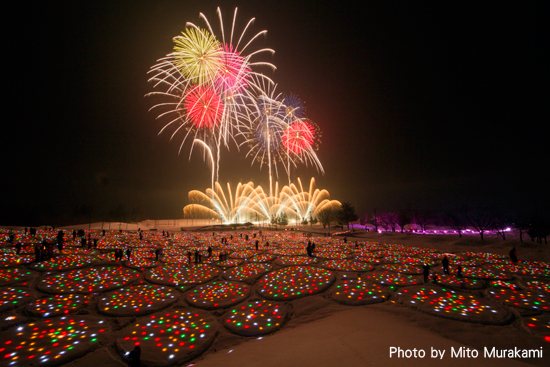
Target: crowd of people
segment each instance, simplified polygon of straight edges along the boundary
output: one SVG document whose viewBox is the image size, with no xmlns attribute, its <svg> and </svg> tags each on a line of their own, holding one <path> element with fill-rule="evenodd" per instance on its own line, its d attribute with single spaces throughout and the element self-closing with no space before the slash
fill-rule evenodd
<svg viewBox="0 0 550 367">
<path fill-rule="evenodd" d="M 57 254 L 62 254 L 67 238 L 72 235 L 72 246 L 78 242 L 81 248 L 92 250 L 98 249 L 101 238 L 105 238 L 107 234 L 106 230 L 96 231 L 86 231 L 82 229 L 74 229 L 69 236 L 62 230 L 58 230 L 55 237 L 36 236 L 36 228 L 24 228 L 24 234 L 34 238 L 33 244 L 36 262 L 49 260 Z M 217 261 L 224 261 L 228 259 L 231 245 L 236 242 L 241 243 L 250 243 L 256 251 L 260 251 L 263 243 L 264 250 L 268 248 L 270 244 L 267 236 L 260 231 L 250 233 L 227 233 L 217 234 L 212 231 L 212 238 L 217 238 L 218 244 L 223 249 L 216 251 Z M 206 251 L 202 250 L 197 246 L 186 251 L 188 263 L 201 264 L 204 259 L 214 257 L 213 245 L 208 245 Z M 132 245 L 119 242 L 113 252 L 115 262 L 132 261 Z M 453 264 L 452 268 L 449 256 L 444 255 L 441 261 L 442 275 L 453 274 L 461 278 L 463 269 L 460 263 Z M 422 272 L 425 283 L 431 279 L 435 284 L 438 280 L 438 274 L 433 272 L 430 264 L 423 264 Z M 17 241 L 15 233 L 10 230 L 7 242 L 13 245 L 17 254 L 21 253 L 23 245 L 21 241 Z M 311 258 L 316 257 L 316 243 L 309 238 L 308 239 L 304 254 Z M 164 254 L 164 249 L 161 243 L 151 250 L 152 255 L 156 261 L 161 260 Z M 517 248 L 513 247 L 509 252 L 510 261 L 514 264 L 518 263 Z M 162 230 L 162 237 L 170 241 L 174 240 L 175 233 Z M 142 230 L 138 228 L 137 235 L 139 242 L 145 241 L 145 236 Z M 360 246 L 356 240 L 352 245 L 356 249 Z M 348 244 L 347 238 L 343 237 L 343 244 Z"/>
</svg>

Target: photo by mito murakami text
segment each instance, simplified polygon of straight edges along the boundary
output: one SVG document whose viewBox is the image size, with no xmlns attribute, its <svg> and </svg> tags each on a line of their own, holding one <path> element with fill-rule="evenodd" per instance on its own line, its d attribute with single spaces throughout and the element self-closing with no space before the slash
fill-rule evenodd
<svg viewBox="0 0 550 367">
<path fill-rule="evenodd" d="M 440 348 L 430 347 L 429 349 L 419 348 L 404 348 L 392 346 L 389 349 L 389 357 L 399 359 L 420 359 L 427 358 L 436 359 L 453 358 L 466 359 L 487 358 L 491 359 L 494 358 L 543 358 L 543 347 L 528 349 L 516 348 L 518 347 L 508 348 L 484 347 L 480 350 L 464 346 L 460 347 Z"/>
</svg>

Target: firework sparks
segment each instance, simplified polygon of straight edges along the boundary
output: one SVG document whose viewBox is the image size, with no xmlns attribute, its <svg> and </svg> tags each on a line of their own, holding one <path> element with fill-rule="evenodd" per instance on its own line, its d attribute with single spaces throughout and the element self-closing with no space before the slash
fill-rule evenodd
<svg viewBox="0 0 550 367">
<path fill-rule="evenodd" d="M 315 130 L 312 124 L 306 121 L 296 120 L 291 123 L 284 132 L 282 138 L 282 142 L 286 149 L 289 149 L 292 153 L 296 154 L 300 154 L 305 151 L 311 149 L 314 142 L 315 136 Z"/>
<path fill-rule="evenodd" d="M 239 150 L 245 146 L 245 156 L 261 167 L 267 166 L 269 178 L 269 198 L 274 197 L 274 181 L 283 170 L 291 183 L 291 170 L 302 164 L 311 165 L 323 173 L 323 168 L 315 152 L 319 142 L 319 130 L 316 124 L 305 118 L 304 103 L 295 95 L 284 96 L 276 90 L 276 83 L 260 70 L 264 68 L 275 70 L 275 65 L 263 59 L 267 56 L 276 52 L 270 48 L 254 48 L 267 33 L 265 29 L 255 33 L 252 29 L 255 18 L 249 19 L 240 30 L 237 21 L 238 8 L 234 9 L 230 22 L 225 22 L 219 6 L 216 11 L 217 21 L 211 22 L 203 13 L 199 13 L 200 25 L 189 22 L 181 33 L 173 38 L 173 51 L 157 61 L 149 71 L 149 80 L 154 90 L 146 95 L 159 99 L 151 108 L 164 123 L 158 134 L 171 131 L 170 140 L 181 136 L 180 153 L 187 141 L 191 140 L 189 159 L 196 145 L 203 149 L 203 158 L 210 167 L 212 179 L 211 190 L 215 191 L 214 182 L 218 180 L 222 148 Z"/>
<path fill-rule="evenodd" d="M 173 39 L 174 43 L 173 52 L 162 58 L 151 68 L 149 81 L 155 90 L 147 95 L 157 97 L 162 100 L 150 109 L 158 112 L 157 119 L 167 120 L 159 133 L 172 129 L 171 139 L 178 135 L 183 136 L 180 146 L 180 153 L 187 139 L 200 140 L 210 148 L 214 163 L 211 167 L 214 176 L 218 176 L 221 153 L 221 147 L 240 146 L 235 139 L 243 124 L 243 107 L 252 92 L 261 88 L 256 81 L 269 84 L 271 79 L 255 69 L 262 66 L 275 70 L 274 64 L 258 59 L 265 54 L 273 54 L 274 50 L 268 48 L 252 49 L 257 40 L 268 32 L 264 30 L 254 34 L 250 32 L 254 19 L 249 20 L 240 34 L 236 30 L 237 8 L 233 14 L 230 31 L 225 30 L 221 11 L 218 7 L 219 30 L 214 28 L 204 13 L 199 15 L 205 26 L 200 26 L 188 22 L 184 31 Z M 191 144 L 191 152 L 195 145 Z"/>
<path fill-rule="evenodd" d="M 190 120 L 196 128 L 212 128 L 218 125 L 222 117 L 224 106 L 222 101 L 213 88 L 198 86 L 190 91 L 185 97 L 184 106 L 187 114 Z"/>
<path fill-rule="evenodd" d="M 305 190 L 299 177 L 297 184 L 284 185 L 279 191 L 279 184 L 275 183 L 274 194 L 267 194 L 261 186 L 255 186 L 253 182 L 239 183 L 234 191 L 228 182 L 226 192 L 220 184 L 216 182 L 213 189 L 209 188 L 204 192 L 196 190 L 189 191 L 189 200 L 194 203 L 184 207 L 184 217 L 193 217 L 216 218 L 227 224 L 250 221 L 269 221 L 284 214 L 291 221 L 301 222 L 315 218 L 324 210 L 337 209 L 342 205 L 339 201 L 330 199 L 330 193 L 326 190 L 316 188 L 316 183 L 314 177 L 310 181 L 309 189 Z"/>
<path fill-rule="evenodd" d="M 184 30 L 181 35 L 174 37 L 174 52 L 170 55 L 173 59 L 174 64 L 188 81 L 195 84 L 202 85 L 211 82 L 222 65 L 223 57 L 223 51 L 220 43 L 209 31 L 196 27 L 189 27 Z"/>
</svg>

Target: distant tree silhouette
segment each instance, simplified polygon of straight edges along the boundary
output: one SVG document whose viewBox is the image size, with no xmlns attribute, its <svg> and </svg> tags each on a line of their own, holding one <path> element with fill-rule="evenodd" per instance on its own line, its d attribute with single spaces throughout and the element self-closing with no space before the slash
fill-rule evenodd
<svg viewBox="0 0 550 367">
<path fill-rule="evenodd" d="M 427 227 L 433 220 L 430 216 L 428 212 L 424 210 L 417 210 L 413 212 L 411 221 L 420 227 L 421 231 L 426 231 Z"/>
<path fill-rule="evenodd" d="M 493 222 L 495 233 L 503 239 L 501 240 L 506 240 L 506 233 L 505 229 L 510 226 L 511 221 L 506 218 L 503 214 L 494 214 L 493 218 L 494 222 Z"/>
<path fill-rule="evenodd" d="M 464 210 L 461 208 L 457 208 L 452 211 L 448 211 L 444 213 L 443 220 L 446 224 L 455 230 L 460 238 L 462 237 L 462 233 L 467 225 L 467 221 L 464 215 Z"/>
<path fill-rule="evenodd" d="M 375 207 L 372 218 L 372 223 L 374 226 L 375 232 L 378 232 L 379 228 L 380 221 L 378 216 L 376 208 Z"/>
<path fill-rule="evenodd" d="M 483 242 L 484 240 L 484 235 L 486 231 L 495 227 L 495 223 L 494 216 L 488 208 L 484 207 L 479 207 L 468 210 L 467 217 L 468 222 L 473 228 L 479 232 L 480 237 Z"/>
<path fill-rule="evenodd" d="M 278 216 L 277 220 L 277 224 L 284 226 L 288 225 L 288 217 L 286 213 L 284 212 L 283 212 Z"/>
<path fill-rule="evenodd" d="M 540 244 L 544 243 L 547 244 L 547 238 L 550 234 L 550 224 L 548 219 L 543 218 L 538 215 L 531 220 L 529 225 L 528 234 L 532 240 Z"/>
<path fill-rule="evenodd" d="M 395 212 L 385 212 L 379 215 L 379 217 L 380 221 L 383 225 L 386 230 L 391 229 L 392 232 L 395 232 L 398 225 L 399 217 L 399 215 Z"/>
<path fill-rule="evenodd" d="M 530 221 L 523 215 L 517 215 L 516 218 L 514 222 L 514 226 L 518 232 L 519 236 L 520 243 L 524 243 L 524 239 L 523 236 L 529 231 L 530 227 Z"/>
<path fill-rule="evenodd" d="M 397 224 L 398 224 L 400 228 L 400 232 L 403 233 L 406 225 L 411 223 L 411 216 L 409 211 L 407 210 L 400 210 L 397 214 Z"/>
<path fill-rule="evenodd" d="M 325 229 L 328 225 L 329 234 L 330 232 L 330 225 L 331 223 L 334 219 L 334 214 L 332 210 L 331 209 L 327 209 L 322 211 L 318 214 L 318 219 Z"/>
<path fill-rule="evenodd" d="M 336 213 L 338 221 L 342 224 L 348 225 L 347 226 L 349 231 L 349 223 L 357 220 L 358 218 L 357 213 L 356 215 L 355 208 L 348 202 L 344 202 L 340 208 Z"/>
</svg>

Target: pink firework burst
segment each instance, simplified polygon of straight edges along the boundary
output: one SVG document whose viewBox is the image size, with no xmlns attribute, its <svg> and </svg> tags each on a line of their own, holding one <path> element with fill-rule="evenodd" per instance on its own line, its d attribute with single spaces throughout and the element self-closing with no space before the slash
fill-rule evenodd
<svg viewBox="0 0 550 367">
<path fill-rule="evenodd" d="M 300 120 L 295 120 L 297 121 L 292 122 L 284 132 L 282 138 L 282 142 L 285 148 L 296 154 L 299 154 L 308 149 L 312 146 L 315 138 L 315 129 L 313 125 L 309 122 Z"/>
<path fill-rule="evenodd" d="M 239 54 L 239 52 L 233 49 L 232 45 L 224 45 L 221 60 L 221 65 L 215 77 L 215 84 L 217 89 L 225 92 L 229 91 L 236 92 L 240 92 L 248 86 L 251 69 L 248 64 L 245 58 Z"/>
<path fill-rule="evenodd" d="M 224 106 L 223 102 L 216 92 L 212 88 L 205 86 L 197 86 L 184 96 L 184 106 L 188 117 L 195 127 L 200 128 L 213 128 L 220 122 L 222 117 Z"/>
</svg>

